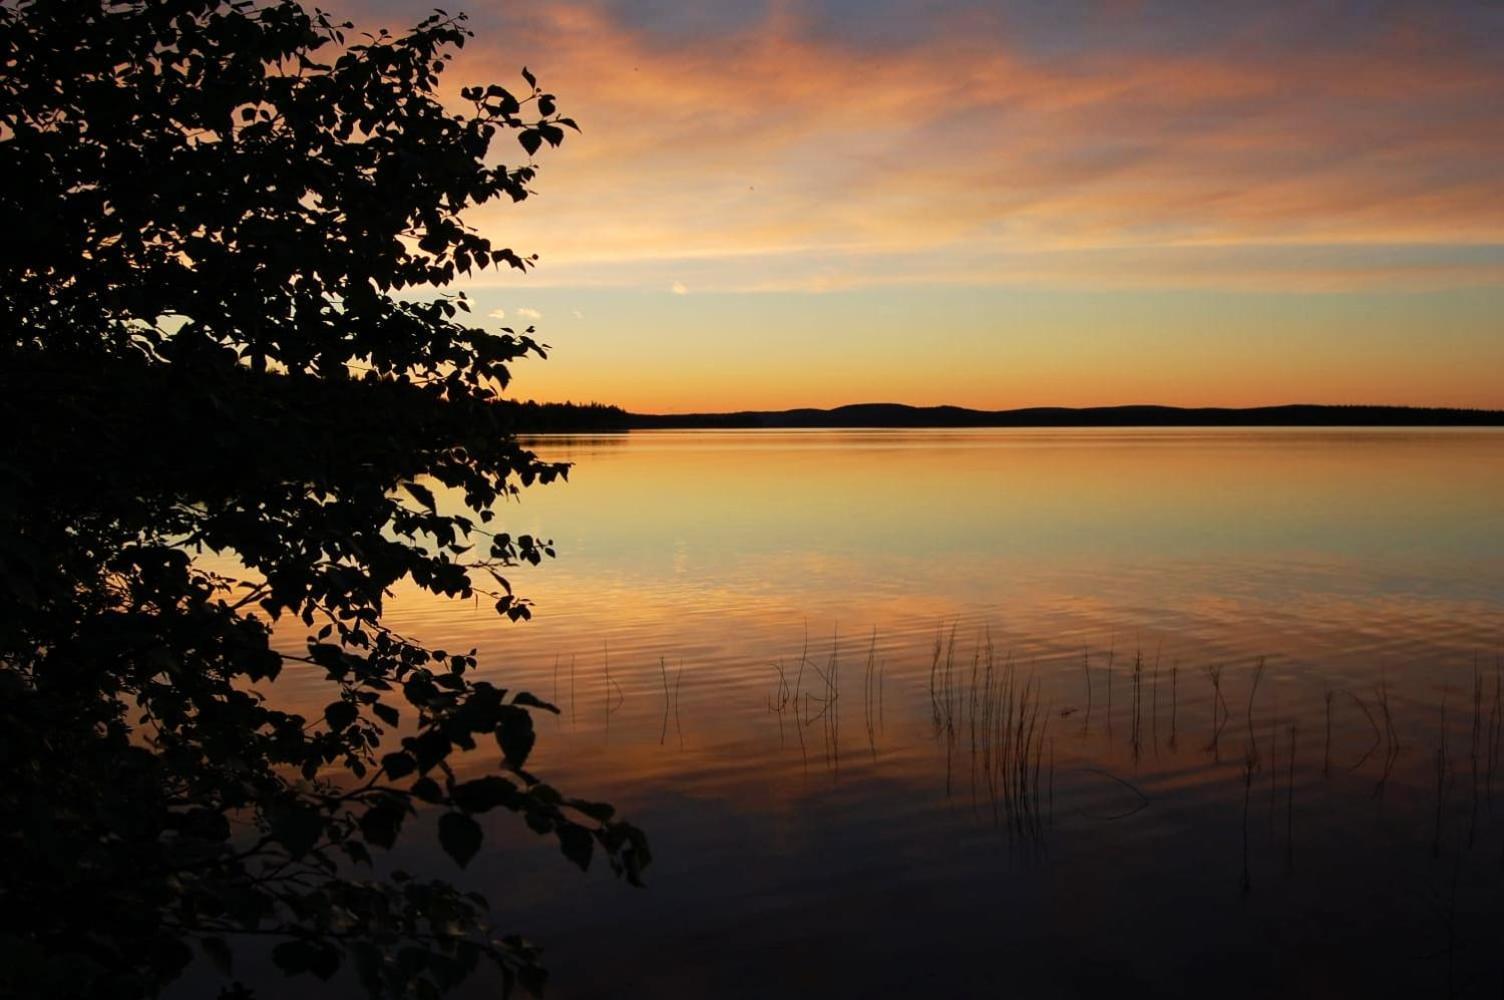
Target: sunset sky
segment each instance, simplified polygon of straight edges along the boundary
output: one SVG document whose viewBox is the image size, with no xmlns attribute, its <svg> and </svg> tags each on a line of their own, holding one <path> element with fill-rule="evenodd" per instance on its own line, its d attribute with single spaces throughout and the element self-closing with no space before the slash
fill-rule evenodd
<svg viewBox="0 0 1504 1000">
<path fill-rule="evenodd" d="M 443 84 L 507 83 L 526 63 L 584 130 L 541 156 L 534 200 L 477 211 L 471 220 L 494 239 L 542 258 L 527 277 L 492 273 L 466 286 L 489 323 L 536 327 L 554 354 L 519 369 L 516 393 L 542 399 L 597 399 L 644 412 L 829 405 L 874 400 L 992 407 L 1134 403 L 1245 405 L 1302 401 L 1504 406 L 1504 5 L 1483 2 L 1238 4 L 1119 2 L 710 4 L 642 2 L 472 4 L 474 38 Z M 367 27 L 406 25 L 424 16 L 427 4 L 353 0 L 336 11 Z"/>
</svg>

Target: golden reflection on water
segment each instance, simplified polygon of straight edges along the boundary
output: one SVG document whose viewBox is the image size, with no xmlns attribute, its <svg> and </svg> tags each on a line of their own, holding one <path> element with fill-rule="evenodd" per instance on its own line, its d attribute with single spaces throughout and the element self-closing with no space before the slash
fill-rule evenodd
<svg viewBox="0 0 1504 1000">
<path fill-rule="evenodd" d="M 1104 884 L 1132 884 L 1194 910 L 1235 905 L 1226 934 L 1182 929 L 1201 950 L 1224 957 L 1249 944 L 1278 949 L 1280 907 L 1323 907 L 1359 930 L 1380 919 L 1408 934 L 1413 906 L 1356 898 L 1370 873 L 1345 869 L 1359 857 L 1398 880 L 1428 885 L 1428 845 L 1504 844 L 1504 774 L 1495 776 L 1501 716 L 1495 660 L 1504 636 L 1504 434 L 1484 430 L 666 432 L 533 441 L 541 456 L 575 462 L 568 483 L 526 491 L 522 503 L 498 511 L 503 529 L 554 538 L 560 558 L 513 574 L 513 585 L 537 604 L 533 622 L 511 626 L 488 608 L 402 591 L 391 603 L 387 623 L 434 646 L 479 650 L 483 674 L 556 702 L 529 767 L 578 794 L 612 799 L 655 837 L 654 888 L 635 897 L 598 876 L 582 881 L 541 856 L 525 833 L 494 825 L 495 887 L 508 913 L 556 947 L 573 974 L 558 985 L 561 995 L 701 994 L 706 986 L 752 996 L 746 958 L 715 935 L 798 949 L 823 940 L 840 970 L 863 950 L 825 939 L 829 919 L 845 920 L 879 947 L 904 949 L 896 924 L 865 912 L 883 884 L 933 919 L 976 919 L 969 900 L 976 883 L 1041 901 L 1065 891 L 1087 908 L 1037 922 L 1055 935 L 1099 934 L 1134 915 Z M 1040 834 L 1050 861 L 1019 875 L 1016 835 L 999 821 L 987 761 L 987 644 L 994 674 L 1037 684 Z M 766 982 L 862 996 L 864 979 L 811 966 Z M 647 970 L 625 942 L 661 936 L 678 973 Z M 278 687 L 313 713 L 327 698 L 316 677 L 294 674 Z M 1312 987 L 1331 970 L 1303 955 L 1279 983 Z M 1141 976 L 1157 990 L 1182 986 L 1186 959 Z M 1337 965 L 1366 945 L 1358 930 L 1331 944 Z M 1022 977 L 1036 988 L 1049 980 L 1047 947 Z M 622 935 L 600 912 L 656 930 Z M 964 977 L 949 984 L 960 995 L 984 980 Z M 1296 869 L 1336 881 L 1289 881 Z M 1141 932 L 1171 933 L 1168 917 Z M 1067 978 L 1064 995 L 1091 983 Z M 466 766 L 495 766 L 480 752 Z"/>
<path fill-rule="evenodd" d="M 484 604 L 447 601 L 404 589 L 389 606 L 388 623 L 439 647 L 479 649 L 485 671 L 561 703 L 566 736 L 539 745 L 550 765 L 609 783 L 686 772 L 732 780 L 713 756 L 736 741 L 765 742 L 775 662 L 796 662 L 807 635 L 812 657 L 856 664 L 876 637 L 894 727 L 922 716 L 926 671 L 937 631 L 954 629 L 968 652 L 987 629 L 997 647 L 1040 674 L 1057 709 L 1082 701 L 1080 658 L 1084 649 L 1102 672 L 1111 649 L 1122 672 L 1136 649 L 1195 678 L 1211 662 L 1244 666 L 1268 656 L 1270 699 L 1289 687 L 1368 686 L 1383 671 L 1403 696 L 1423 700 L 1499 649 L 1504 595 L 1504 434 L 1488 431 L 1244 430 L 656 432 L 533 440 L 541 456 L 575 462 L 568 483 L 525 491 L 523 501 L 498 512 L 504 529 L 555 538 L 560 558 L 512 574 L 514 586 L 537 603 L 533 622 L 511 626 Z M 676 676 L 684 751 L 670 764 L 661 749 L 662 661 Z M 1193 706 L 1205 694 L 1193 683 L 1181 694 Z M 608 713 L 614 739 L 602 754 Z"/>
</svg>

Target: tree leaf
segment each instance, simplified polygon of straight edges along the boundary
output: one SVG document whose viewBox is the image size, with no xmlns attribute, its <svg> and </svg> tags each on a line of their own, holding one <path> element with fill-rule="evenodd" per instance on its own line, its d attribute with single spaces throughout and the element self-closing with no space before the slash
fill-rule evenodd
<svg viewBox="0 0 1504 1000">
<path fill-rule="evenodd" d="M 437 729 L 429 729 L 413 739 L 404 741 L 404 745 L 414 754 L 419 772 L 425 772 L 435 766 L 447 756 L 451 749 L 451 740 Z"/>
<path fill-rule="evenodd" d="M 514 696 L 512 704 L 521 706 L 538 708 L 557 715 L 561 712 L 558 707 L 548 702 L 542 700 L 527 692 L 519 692 Z"/>
<path fill-rule="evenodd" d="M 493 775 L 457 784 L 452 791 L 451 800 L 456 806 L 468 813 L 482 813 L 517 800 L 518 794 L 515 786 L 506 779 Z"/>
<path fill-rule="evenodd" d="M 273 813 L 270 832 L 272 837 L 283 845 L 293 857 L 302 857 L 312 850 L 324 832 L 323 819 L 315 809 L 301 805 L 284 805 Z"/>
<path fill-rule="evenodd" d="M 367 842 L 386 849 L 393 848 L 406 814 L 405 809 L 391 802 L 384 802 L 367 809 L 360 817 L 359 824 L 362 835 Z"/>
<path fill-rule="evenodd" d="M 498 707 L 500 720 L 495 731 L 495 738 L 508 765 L 519 770 L 524 767 L 536 740 L 531 716 L 526 710 L 512 705 Z"/>
<path fill-rule="evenodd" d="M 569 799 L 566 804 L 599 823 L 609 823 L 615 813 L 615 809 L 610 804 L 579 799 Z"/>
<path fill-rule="evenodd" d="M 402 752 L 395 752 L 385 755 L 382 759 L 382 766 L 388 776 L 394 780 L 399 779 L 413 773 L 416 769 L 416 763 L 410 755 Z"/>
<path fill-rule="evenodd" d="M 466 866 L 478 852 L 482 841 L 482 832 L 478 823 L 469 816 L 461 812 L 447 812 L 439 818 L 439 833 L 440 843 L 445 852 L 462 867 Z"/>
<path fill-rule="evenodd" d="M 402 486 L 407 492 L 432 512 L 436 512 L 436 499 L 431 490 L 425 486 L 414 482 L 402 482 Z"/>
<path fill-rule="evenodd" d="M 571 823 L 560 823 L 556 829 L 562 853 L 582 870 L 588 870 L 594 846 L 594 838 L 590 831 L 580 825 Z"/>
<path fill-rule="evenodd" d="M 433 778 L 423 776 L 413 783 L 410 790 L 413 795 L 423 801 L 433 804 L 441 803 L 444 799 L 443 790 Z"/>
<path fill-rule="evenodd" d="M 341 700 L 329 704 L 324 711 L 324 717 L 332 732 L 338 732 L 346 728 L 358 718 L 358 707 L 352 702 Z"/>
</svg>

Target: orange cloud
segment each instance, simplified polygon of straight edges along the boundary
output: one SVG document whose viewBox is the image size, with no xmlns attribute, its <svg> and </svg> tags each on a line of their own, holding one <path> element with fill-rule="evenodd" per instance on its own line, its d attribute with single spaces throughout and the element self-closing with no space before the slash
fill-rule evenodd
<svg viewBox="0 0 1504 1000">
<path fill-rule="evenodd" d="M 1504 84 L 1504 64 L 1468 56 L 1432 27 L 1400 24 L 1360 42 L 1275 46 L 1256 23 L 1232 43 L 1187 54 L 1092 50 L 1044 56 L 953 19 L 928 36 L 880 48 L 824 38 L 784 8 L 747 27 L 689 37 L 654 35 L 587 3 L 532 8 L 500 33 L 504 51 L 483 33 L 455 66 L 453 83 L 510 77 L 522 53 L 585 131 L 545 159 L 533 202 L 476 213 L 477 225 L 544 258 L 532 284 L 667 286 L 682 279 L 698 291 L 826 288 L 900 282 L 1335 288 L 1496 283 L 1504 273 L 1503 131 L 1493 126 Z M 1322 251 L 1249 267 L 1247 247 L 1322 247 Z M 1452 247 L 1457 253 L 1397 252 L 1375 262 L 1372 248 Z"/>
</svg>

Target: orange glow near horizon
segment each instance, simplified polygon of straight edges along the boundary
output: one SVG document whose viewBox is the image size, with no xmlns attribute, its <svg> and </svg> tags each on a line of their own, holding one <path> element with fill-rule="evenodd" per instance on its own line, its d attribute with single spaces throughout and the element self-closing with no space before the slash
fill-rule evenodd
<svg viewBox="0 0 1504 1000">
<path fill-rule="evenodd" d="M 444 85 L 513 80 L 526 62 L 584 130 L 541 157 L 535 199 L 477 209 L 470 221 L 500 243 L 541 255 L 530 275 L 488 274 L 466 285 L 490 323 L 535 327 L 558 350 L 548 364 L 523 368 L 516 389 L 524 397 L 608 401 L 641 411 L 756 409 L 882 401 L 987 406 L 1132 404 L 1253 405 L 1296 401 L 1504 407 L 1504 261 L 1504 131 L 1497 127 L 1504 72 L 1497 44 L 1504 12 L 1442 4 L 1348 14 L 1295 3 L 1219 9 L 1158 3 L 1099 5 L 1057 17 L 1033 4 L 857 7 L 842 0 L 713 8 L 602 0 L 472 12 L 476 40 L 462 51 Z M 390 0 L 350 15 L 397 25 L 427 11 Z"/>
</svg>

